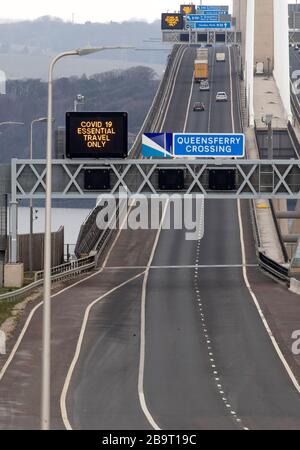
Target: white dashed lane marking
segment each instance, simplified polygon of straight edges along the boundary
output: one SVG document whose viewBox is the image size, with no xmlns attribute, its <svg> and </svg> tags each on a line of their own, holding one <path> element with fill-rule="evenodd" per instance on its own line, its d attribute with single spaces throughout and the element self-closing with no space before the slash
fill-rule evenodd
<svg viewBox="0 0 300 450">
<path fill-rule="evenodd" d="M 196 265 L 194 269 L 194 281 L 196 297 L 196 301 L 198 305 L 200 319 L 202 323 L 203 333 L 204 338 L 206 342 L 210 366 L 211 366 L 213 377 L 217 390 L 220 395 L 220 398 L 224 404 L 226 414 L 229 414 L 230 418 L 237 424 L 237 426 L 243 430 L 248 430 L 248 428 L 243 425 L 242 420 L 234 410 L 228 399 L 225 395 L 225 392 L 222 384 L 221 377 L 217 369 L 217 363 L 213 352 L 212 345 L 212 340 L 209 333 L 208 328 L 206 321 L 205 309 L 200 295 L 199 274 L 199 270 L 202 266 L 199 266 L 199 258 L 201 238 L 199 237 L 197 248 L 197 254 Z"/>
</svg>

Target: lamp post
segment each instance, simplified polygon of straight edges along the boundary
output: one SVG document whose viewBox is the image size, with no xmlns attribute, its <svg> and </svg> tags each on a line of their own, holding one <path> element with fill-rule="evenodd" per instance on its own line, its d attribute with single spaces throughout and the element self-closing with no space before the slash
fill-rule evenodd
<svg viewBox="0 0 300 450">
<path fill-rule="evenodd" d="M 33 270 L 33 247 L 32 243 L 33 239 L 33 202 L 31 198 L 30 201 L 30 222 L 29 243 L 29 271 L 32 276 Z M 46 117 L 42 117 L 42 118 L 35 119 L 31 122 L 30 137 L 30 154 L 29 156 L 31 161 L 33 158 L 33 128 L 34 124 L 40 123 L 44 123 L 48 122 Z"/>
<path fill-rule="evenodd" d="M 274 156 L 273 141 L 273 130 L 272 125 L 273 115 L 271 114 L 266 114 L 265 117 L 262 117 L 262 122 L 267 125 L 268 131 L 268 158 L 269 160 L 273 160 Z"/>
<path fill-rule="evenodd" d="M 10 202 L 10 231 L 9 254 L 9 261 L 13 263 L 16 263 L 18 258 L 17 247 L 17 209 L 18 205 L 17 202 Z M 0 127 L 2 126 L 6 126 L 15 125 L 19 126 L 25 125 L 25 123 L 16 121 L 3 121 L 5 122 L 0 122 Z"/>
<path fill-rule="evenodd" d="M 298 0 L 296 0 L 296 3 L 293 9 L 293 18 L 294 34 L 294 39 L 296 38 L 295 33 L 296 35 L 296 16 L 297 12 Z"/>
<path fill-rule="evenodd" d="M 8 121 L 4 121 L 6 122 L 2 122 L 1 121 L 0 126 L 9 125 L 26 125 L 22 122 Z"/>
<path fill-rule="evenodd" d="M 78 110 L 78 106 L 80 105 L 84 105 L 85 101 L 85 97 L 83 95 L 79 94 L 76 97 L 75 101 L 74 99 L 74 112 L 77 112 Z"/>
<path fill-rule="evenodd" d="M 51 211 L 52 203 L 51 199 L 52 195 L 52 131 L 53 89 L 53 73 L 56 63 L 65 57 L 72 56 L 86 56 L 95 53 L 107 50 L 128 49 L 133 49 L 134 47 L 113 46 L 113 47 L 108 46 L 106 47 L 91 47 L 78 49 L 62 53 L 55 57 L 49 66 L 48 81 L 48 104 L 47 127 L 47 157 L 46 170 L 47 174 L 46 179 L 45 224 L 44 247 L 44 286 L 43 309 L 43 337 L 42 360 L 42 390 L 41 413 L 41 428 L 44 430 L 50 430 L 50 369 L 51 325 L 51 306 L 50 302 L 51 298 Z"/>
</svg>

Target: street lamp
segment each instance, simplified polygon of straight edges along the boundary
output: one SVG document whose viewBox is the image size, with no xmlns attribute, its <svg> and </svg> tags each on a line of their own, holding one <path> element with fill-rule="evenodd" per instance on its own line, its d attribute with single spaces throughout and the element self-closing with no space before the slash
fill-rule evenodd
<svg viewBox="0 0 300 450">
<path fill-rule="evenodd" d="M 272 126 L 273 116 L 272 114 L 266 114 L 265 117 L 262 117 L 262 121 L 268 128 L 268 158 L 269 160 L 273 160 L 274 153 L 273 146 L 273 130 Z"/>
<path fill-rule="evenodd" d="M 51 233 L 52 179 L 52 130 L 53 90 L 53 73 L 56 63 L 63 58 L 69 56 L 86 56 L 95 53 L 107 50 L 132 49 L 135 47 L 111 46 L 104 47 L 90 47 L 78 49 L 62 53 L 55 57 L 49 66 L 48 81 L 48 104 L 47 127 L 47 138 L 46 191 L 45 214 L 44 258 L 44 286 L 43 309 L 43 338 L 42 361 L 42 390 L 41 413 L 41 428 L 44 430 L 50 430 L 50 360 L 51 338 L 51 244 Z"/>
<path fill-rule="evenodd" d="M 76 97 L 75 101 L 74 99 L 74 112 L 77 112 L 78 111 L 78 107 L 79 105 L 83 105 L 85 102 L 85 97 L 83 95 L 79 94 Z"/>
</svg>

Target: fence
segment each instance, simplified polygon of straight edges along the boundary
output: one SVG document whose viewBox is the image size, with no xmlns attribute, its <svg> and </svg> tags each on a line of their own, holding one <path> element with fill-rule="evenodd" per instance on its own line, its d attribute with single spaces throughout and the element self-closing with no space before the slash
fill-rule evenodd
<svg viewBox="0 0 300 450">
<path fill-rule="evenodd" d="M 4 274 L 3 267 L 5 263 L 7 255 L 7 247 L 8 243 L 7 234 L 7 194 L 11 189 L 10 185 L 11 181 L 11 170 L 10 165 L 1 165 L 0 168 L 0 287 L 4 286 L 3 285 L 3 280 Z"/>
<path fill-rule="evenodd" d="M 90 257 L 81 259 L 71 264 L 64 264 L 64 265 L 52 268 L 51 273 L 51 280 L 52 284 L 59 282 L 71 280 L 79 276 L 80 275 L 90 271 L 95 268 L 95 256 Z M 19 301 L 25 298 L 30 294 L 34 293 L 39 288 L 43 285 L 43 278 L 44 274 L 43 271 L 36 273 L 34 282 L 27 286 L 9 293 L 7 293 L 0 295 L 0 301 Z"/>
<path fill-rule="evenodd" d="M 62 227 L 56 232 L 52 233 L 52 267 L 57 266 L 64 263 L 64 227 Z M 44 266 L 44 234 L 33 234 L 32 238 L 33 246 L 33 270 L 38 271 L 42 270 Z M 25 272 L 29 271 L 29 235 L 19 235 L 19 261 L 23 263 Z"/>
</svg>

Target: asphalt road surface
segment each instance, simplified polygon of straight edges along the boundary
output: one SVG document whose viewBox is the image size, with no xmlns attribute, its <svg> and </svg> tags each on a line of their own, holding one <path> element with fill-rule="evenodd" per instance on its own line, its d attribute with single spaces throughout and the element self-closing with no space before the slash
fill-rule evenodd
<svg viewBox="0 0 300 450">
<path fill-rule="evenodd" d="M 228 430 L 259 429 L 300 429 L 300 399 L 273 345 L 252 297 L 263 283 L 265 295 L 275 299 L 292 295 L 262 274 L 257 266 L 248 202 L 212 200 L 205 202 L 205 232 L 203 238 L 193 241 L 186 241 L 186 230 L 124 231 L 119 236 L 102 272 L 57 297 L 53 302 L 52 428 L 127 430 L 131 429 L 224 429 Z M 185 51 L 176 81 L 176 86 L 163 127 L 164 131 L 211 132 L 225 132 L 240 131 L 233 49 L 224 48 L 226 63 L 215 63 L 215 48 L 209 50 L 211 92 L 202 93 L 192 81 L 195 50 L 189 48 Z M 0 379 L 0 429 L 39 428 L 39 394 L 41 335 L 41 313 L 37 310 L 10 365 Z M 206 104 L 206 112 L 192 112 L 193 102 L 201 100 Z M 228 103 L 215 103 L 217 91 L 227 91 Z M 246 274 L 251 274 L 251 292 Z"/>
<path fill-rule="evenodd" d="M 149 425 L 164 429 L 300 429 L 300 399 L 272 344 L 246 285 L 242 267 L 243 260 L 237 201 L 214 200 L 205 202 L 205 237 L 198 241 L 185 241 L 185 230 L 161 231 L 151 266 L 160 268 L 150 269 L 145 287 L 145 357 L 143 375 L 144 412 Z M 104 341 L 101 328 L 96 338 L 88 326 L 85 339 L 86 349 L 78 362 L 78 368 L 72 380 L 69 401 L 71 419 L 77 428 L 104 428 L 117 429 L 123 425 L 130 428 L 142 427 L 144 423 L 130 421 L 131 408 L 130 393 L 136 404 L 137 376 L 128 384 L 128 370 L 119 358 L 120 348 L 115 352 L 116 338 L 110 344 Z M 215 63 L 215 49 L 210 49 L 210 92 L 200 93 L 198 86 L 192 84 L 194 51 L 189 49 L 185 54 L 178 76 L 176 87 L 164 126 L 164 131 L 211 132 L 240 132 L 233 51 L 224 48 L 227 63 Z M 248 207 L 247 203 L 240 206 L 243 223 L 244 239 L 247 243 L 247 264 L 255 266 L 256 261 Z M 226 103 L 216 103 L 215 96 L 218 91 L 226 91 L 230 100 Z M 200 100 L 206 103 L 205 113 L 192 111 L 193 102 Z M 129 285 L 122 294 L 111 300 L 117 303 L 133 294 Z M 100 321 L 103 314 L 103 307 L 94 309 L 94 316 Z M 252 279 L 262 277 L 259 269 L 252 266 Z M 118 406 L 127 404 L 126 424 L 124 424 L 124 412 Z M 103 364 L 103 355 L 114 354 L 113 362 L 109 356 Z M 115 312 L 112 308 L 111 321 L 115 322 Z M 198 264 L 204 268 L 186 268 Z M 137 365 L 131 364 L 129 370 L 137 369 Z M 122 375 L 125 381 L 119 386 Z M 129 363 L 133 354 L 129 353 Z M 113 395 L 113 402 L 108 399 Z"/>
</svg>

